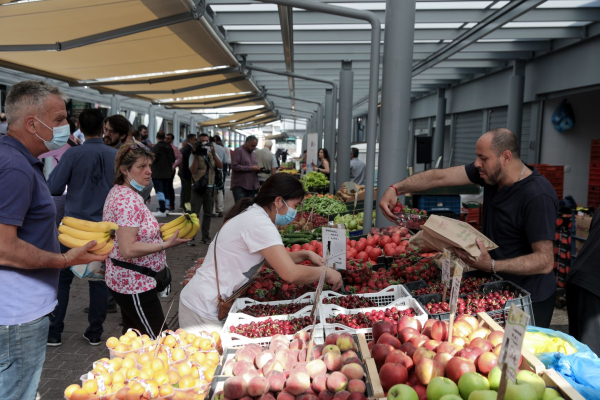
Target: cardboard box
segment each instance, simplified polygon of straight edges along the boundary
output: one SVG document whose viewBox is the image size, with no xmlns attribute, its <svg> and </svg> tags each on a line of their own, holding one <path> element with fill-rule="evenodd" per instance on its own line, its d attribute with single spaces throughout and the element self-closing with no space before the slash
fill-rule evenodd
<svg viewBox="0 0 600 400">
<path fill-rule="evenodd" d="M 583 215 L 585 216 L 576 216 L 576 222 L 575 220 L 576 228 L 576 236 L 581 238 L 588 239 L 590 224 L 591 226 L 592 217 L 587 215 Z"/>
<path fill-rule="evenodd" d="M 585 242 L 583 241 L 574 239 L 575 241 L 575 256 L 578 256 L 580 251 L 583 246 Z"/>
</svg>

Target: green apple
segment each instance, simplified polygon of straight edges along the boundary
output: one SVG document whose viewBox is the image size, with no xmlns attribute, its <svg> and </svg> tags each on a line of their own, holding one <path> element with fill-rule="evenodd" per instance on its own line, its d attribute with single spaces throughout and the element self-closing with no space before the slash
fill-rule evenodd
<svg viewBox="0 0 600 400">
<path fill-rule="evenodd" d="M 461 376 L 458 382 L 458 386 L 461 396 L 464 400 L 468 400 L 471 393 L 476 390 L 490 390 L 490 385 L 488 379 L 482 375 L 478 373 L 474 372 L 467 372 Z"/>
<path fill-rule="evenodd" d="M 476 390 L 472 392 L 471 393 L 468 399 L 469 400 L 496 400 L 497 398 L 497 392 L 493 390 Z"/>
<path fill-rule="evenodd" d="M 508 381 L 506 390 L 505 395 L 505 400 L 537 400 L 537 393 L 534 387 L 528 383 L 523 382 L 523 383 L 514 384 L 510 381 Z"/>
<path fill-rule="evenodd" d="M 537 400 L 542 400 L 546 389 L 546 385 L 544 380 L 539 376 L 533 372 L 527 370 L 519 371 L 516 377 L 518 384 L 523 382 L 528 383 L 533 386 L 536 391 L 537 395 Z"/>
<path fill-rule="evenodd" d="M 493 390 L 497 391 L 499 387 L 502 373 L 501 367 L 496 366 L 489 372 L 488 377 L 488 378 L 490 385 L 490 389 Z"/>
<path fill-rule="evenodd" d="M 387 400 L 420 400 L 415 390 L 411 387 L 407 385 L 403 384 L 398 384 L 389 389 L 388 393 Z"/>
<path fill-rule="evenodd" d="M 560 393 L 556 390 L 552 388 L 548 387 L 546 388 L 542 399 L 545 400 L 549 400 L 562 397 Z"/>
<path fill-rule="evenodd" d="M 447 378 L 443 377 L 434 377 L 430 382 L 427 387 L 426 393 L 427 395 L 427 400 L 437 400 L 441 399 L 444 395 L 451 394 L 458 395 L 459 391 L 457 385 L 451 380 Z"/>
<path fill-rule="evenodd" d="M 452 394 L 447 394 L 449 395 L 445 395 L 440 398 L 440 400 L 462 400 L 462 398 L 460 396 Z"/>
</svg>

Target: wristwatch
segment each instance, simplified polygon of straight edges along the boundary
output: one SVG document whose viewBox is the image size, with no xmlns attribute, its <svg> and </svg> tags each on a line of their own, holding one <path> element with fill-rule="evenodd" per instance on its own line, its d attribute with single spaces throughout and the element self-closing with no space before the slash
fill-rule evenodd
<svg viewBox="0 0 600 400">
<path fill-rule="evenodd" d="M 495 267 L 495 261 L 493 258 L 492 261 L 491 270 L 493 274 L 496 274 Z"/>
</svg>

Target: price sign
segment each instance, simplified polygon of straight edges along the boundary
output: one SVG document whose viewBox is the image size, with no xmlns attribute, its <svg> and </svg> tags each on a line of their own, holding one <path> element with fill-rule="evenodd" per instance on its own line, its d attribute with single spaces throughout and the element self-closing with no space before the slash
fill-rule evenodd
<svg viewBox="0 0 600 400">
<path fill-rule="evenodd" d="M 463 269 L 461 265 L 457 264 L 454 270 L 454 274 L 452 278 L 452 284 L 450 300 L 450 312 L 453 316 L 456 312 L 457 302 L 460 291 L 460 285 L 462 277 L 462 271 Z"/>
<path fill-rule="evenodd" d="M 442 281 L 446 286 L 449 284 L 451 276 L 451 270 L 450 272 L 451 266 L 451 254 L 449 250 L 445 249 L 444 250 L 442 256 Z"/>
<path fill-rule="evenodd" d="M 346 269 L 346 233 L 345 229 L 323 228 L 322 231 L 323 255 L 327 261 L 329 266 L 335 269 Z"/>
<path fill-rule="evenodd" d="M 506 365 L 506 377 L 516 384 L 516 376 L 519 365 L 523 341 L 525 335 L 528 322 L 530 318 L 526 313 L 514 305 L 512 305 L 506 324 L 504 337 L 498 362 Z"/>
</svg>

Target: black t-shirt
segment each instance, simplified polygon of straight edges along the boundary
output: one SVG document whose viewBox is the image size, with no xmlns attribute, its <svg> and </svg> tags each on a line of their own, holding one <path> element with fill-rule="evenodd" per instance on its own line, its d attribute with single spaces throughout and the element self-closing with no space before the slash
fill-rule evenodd
<svg viewBox="0 0 600 400">
<path fill-rule="evenodd" d="M 575 284 L 587 290 L 600 297 L 600 212 L 597 212 L 591 222 L 588 237 L 578 255 L 566 278 L 567 282 Z"/>
<path fill-rule="evenodd" d="M 481 177 L 474 163 L 464 166 L 470 181 L 484 187 L 484 196 L 482 230 L 484 234 L 500 247 L 490 252 L 491 257 L 496 260 L 505 260 L 527 255 L 533 253 L 531 244 L 543 240 L 554 240 L 556 219 L 558 210 L 558 201 L 556 193 L 549 181 L 545 178 L 534 168 L 531 175 L 517 182 L 511 187 L 506 186 L 500 189 L 497 185 L 487 185 Z M 512 282 L 531 293 L 532 301 L 537 302 L 548 299 L 556 290 L 556 284 L 554 272 L 546 274 L 528 275 L 517 275 L 505 273 L 499 273 L 503 278 Z"/>
</svg>

